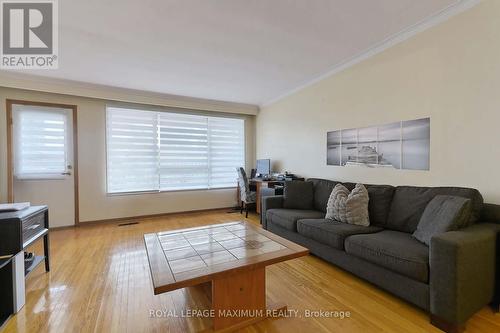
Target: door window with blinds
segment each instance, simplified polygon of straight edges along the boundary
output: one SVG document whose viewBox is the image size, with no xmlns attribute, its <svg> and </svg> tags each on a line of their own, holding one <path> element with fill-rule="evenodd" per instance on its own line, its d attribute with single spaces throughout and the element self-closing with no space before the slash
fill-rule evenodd
<svg viewBox="0 0 500 333">
<path fill-rule="evenodd" d="M 236 168 L 243 166 L 245 157 L 244 119 L 216 117 L 165 112 L 156 112 L 112 107 L 108 107 L 106 128 L 107 132 L 107 193 L 120 193 L 150 191 L 165 191 L 235 187 L 237 182 Z"/>
<path fill-rule="evenodd" d="M 14 168 L 14 176 L 18 179 L 32 179 L 63 178 L 68 171 L 69 163 L 68 122 L 69 110 L 55 108 L 20 105 L 15 105 L 13 110 Z"/>
</svg>

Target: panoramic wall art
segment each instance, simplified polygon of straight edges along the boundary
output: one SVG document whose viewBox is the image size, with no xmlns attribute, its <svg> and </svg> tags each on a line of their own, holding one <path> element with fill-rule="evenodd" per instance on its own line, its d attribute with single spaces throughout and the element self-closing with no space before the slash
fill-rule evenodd
<svg viewBox="0 0 500 333">
<path fill-rule="evenodd" d="M 383 125 L 364 128 L 335 130 L 327 133 L 327 164 L 335 166 L 355 166 L 419 170 L 429 170 L 430 166 L 430 118 L 424 118 L 415 120 L 403 121 Z"/>
</svg>

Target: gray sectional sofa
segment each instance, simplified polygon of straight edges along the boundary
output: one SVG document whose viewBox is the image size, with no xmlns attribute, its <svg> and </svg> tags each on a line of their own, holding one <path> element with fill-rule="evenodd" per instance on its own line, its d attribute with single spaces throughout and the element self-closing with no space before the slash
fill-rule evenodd
<svg viewBox="0 0 500 333">
<path fill-rule="evenodd" d="M 284 208 L 285 196 L 263 197 L 262 202 L 262 223 L 264 228 L 308 248 L 311 253 L 340 267 L 408 301 L 429 312 L 432 324 L 448 332 L 463 331 L 466 321 L 477 311 L 489 303 L 497 312 L 500 298 L 498 280 L 500 280 L 499 261 L 500 206 L 483 203 L 482 195 L 476 189 L 453 187 L 424 187 L 376 185 L 365 185 L 369 193 L 369 214 L 371 223 L 369 227 L 352 225 L 324 219 L 329 196 L 334 186 L 339 182 L 321 179 L 307 179 L 313 183 L 313 197 L 303 197 L 304 201 L 311 203 L 309 207 L 303 205 L 298 209 Z M 471 200 L 472 212 L 468 227 L 455 231 L 446 232 L 433 237 L 429 246 L 417 241 L 412 235 L 427 204 L 434 196 L 443 194 L 464 197 Z M 288 197 L 306 196 L 311 194 L 284 193 Z M 355 183 L 342 183 L 350 190 L 355 187 Z"/>
</svg>

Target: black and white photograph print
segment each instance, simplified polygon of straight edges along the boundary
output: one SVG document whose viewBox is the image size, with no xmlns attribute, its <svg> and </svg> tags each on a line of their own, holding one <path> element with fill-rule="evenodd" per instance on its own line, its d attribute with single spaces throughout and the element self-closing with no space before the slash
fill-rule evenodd
<svg viewBox="0 0 500 333">
<path fill-rule="evenodd" d="M 415 120 L 405 121 L 402 122 L 402 169 L 421 170 L 429 170 L 430 166 L 430 118 L 424 118 Z"/>
<path fill-rule="evenodd" d="M 360 166 L 376 168 L 386 168 L 420 170 L 429 170 L 430 166 L 430 118 L 402 121 L 376 126 L 354 129 L 339 130 L 327 132 L 327 165 L 340 166 Z"/>
<path fill-rule="evenodd" d="M 357 151 L 358 147 L 357 140 L 357 129 L 347 129 L 341 131 L 341 165 L 346 165 L 349 163 L 357 163 Z"/>
<path fill-rule="evenodd" d="M 379 156 L 377 150 L 377 127 L 358 128 L 358 146 L 357 159 L 356 164 L 373 165 L 377 165 L 379 162 Z M 351 162 L 351 165 L 354 165 L 354 162 Z"/>
<path fill-rule="evenodd" d="M 378 140 L 379 152 L 381 160 L 381 165 L 388 167 L 392 167 L 397 169 L 401 169 L 401 122 L 395 122 L 388 124 L 382 125 L 378 127 L 379 136 Z"/>
<path fill-rule="evenodd" d="M 334 131 L 330 132 L 327 133 L 327 165 L 333 165 L 340 166 L 341 158 L 341 132 L 339 129 L 338 131 Z"/>
</svg>

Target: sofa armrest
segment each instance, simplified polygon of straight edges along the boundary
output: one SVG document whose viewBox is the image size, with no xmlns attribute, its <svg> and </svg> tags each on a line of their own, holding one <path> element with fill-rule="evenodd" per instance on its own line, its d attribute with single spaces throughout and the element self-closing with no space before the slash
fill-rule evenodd
<svg viewBox="0 0 500 333">
<path fill-rule="evenodd" d="M 283 195 L 280 195 L 276 196 L 272 196 L 262 197 L 261 208 L 261 222 L 264 229 L 267 229 L 267 223 L 266 214 L 267 210 L 277 208 L 282 208 L 283 206 Z"/>
<path fill-rule="evenodd" d="M 456 231 L 445 232 L 432 238 L 430 248 L 430 311 L 433 318 L 454 325 L 462 325 L 477 311 L 492 301 L 494 296 L 496 267 L 497 243 L 497 238 L 500 231 L 500 225 L 485 223 L 481 223 Z"/>
</svg>

